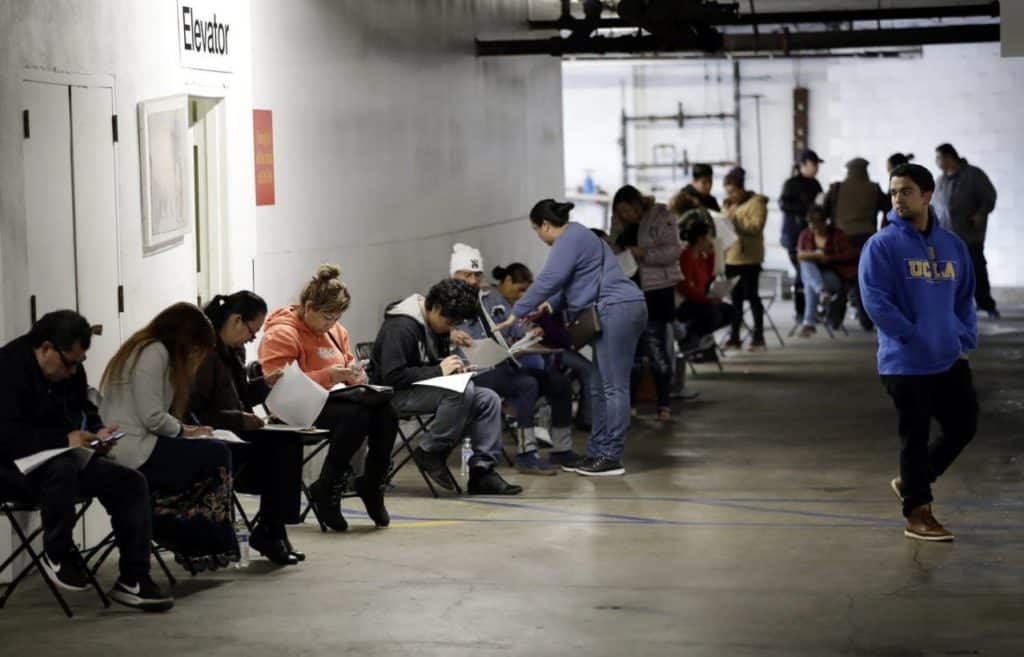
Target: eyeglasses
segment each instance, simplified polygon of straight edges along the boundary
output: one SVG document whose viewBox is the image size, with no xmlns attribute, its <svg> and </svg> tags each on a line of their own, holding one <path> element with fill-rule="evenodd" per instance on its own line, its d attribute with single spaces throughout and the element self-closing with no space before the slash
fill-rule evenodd
<svg viewBox="0 0 1024 657">
<path fill-rule="evenodd" d="M 248 323 L 243 322 L 249 334 L 249 338 L 246 340 L 247 342 L 255 339 L 260 327 L 258 327 L 254 330 Z"/>
<path fill-rule="evenodd" d="M 77 368 L 83 365 L 86 360 L 86 356 L 84 356 L 79 360 L 71 360 L 65 355 L 63 351 L 56 347 L 55 349 L 64 367 L 70 371 L 73 371 Z"/>
</svg>

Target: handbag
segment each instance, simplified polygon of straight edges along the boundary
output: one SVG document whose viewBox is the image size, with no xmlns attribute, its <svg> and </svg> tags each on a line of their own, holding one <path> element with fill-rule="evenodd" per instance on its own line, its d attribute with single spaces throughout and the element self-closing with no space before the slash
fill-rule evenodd
<svg viewBox="0 0 1024 657">
<path fill-rule="evenodd" d="M 605 261 L 605 252 L 608 247 L 602 243 L 601 266 L 599 273 L 598 289 L 595 302 L 584 308 L 567 328 L 572 346 L 577 351 L 591 342 L 603 332 L 598 311 L 598 303 L 600 299 Z"/>
</svg>

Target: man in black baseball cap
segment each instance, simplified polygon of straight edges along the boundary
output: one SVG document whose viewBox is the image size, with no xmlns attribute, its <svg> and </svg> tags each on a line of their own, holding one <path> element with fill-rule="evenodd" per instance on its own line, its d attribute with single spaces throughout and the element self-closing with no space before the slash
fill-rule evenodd
<svg viewBox="0 0 1024 657">
<path fill-rule="evenodd" d="M 823 189 L 816 177 L 822 160 L 815 151 L 807 149 L 801 152 L 798 159 L 795 175 L 786 181 L 783 187 L 779 202 L 783 215 L 783 222 L 780 243 L 787 251 L 795 272 L 795 287 L 794 294 L 796 317 L 803 317 L 803 290 L 797 258 L 797 243 L 800 234 L 807 225 L 806 218 L 808 212 Z"/>
</svg>

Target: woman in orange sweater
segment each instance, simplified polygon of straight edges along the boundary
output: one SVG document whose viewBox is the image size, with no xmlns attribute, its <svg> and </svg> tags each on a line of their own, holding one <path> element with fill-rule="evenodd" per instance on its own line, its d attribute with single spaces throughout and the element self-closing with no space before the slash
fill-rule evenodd
<svg viewBox="0 0 1024 657">
<path fill-rule="evenodd" d="M 336 266 L 323 264 L 302 290 L 298 304 L 275 310 L 267 319 L 258 354 L 265 375 L 272 375 L 294 361 L 306 375 L 328 390 L 336 384 L 359 384 L 367 382 L 367 376 L 359 360 L 352 351 L 346 329 L 338 323 L 342 313 L 348 308 L 351 298 Z M 383 484 L 390 465 L 391 452 L 398 429 L 398 418 L 390 404 L 369 406 L 349 401 L 329 399 L 314 425 L 330 431 L 330 446 L 319 477 L 309 488 L 318 517 L 334 531 L 345 531 L 348 525 L 341 512 L 340 501 L 345 489 L 350 460 L 366 440 L 368 447 L 363 475 L 355 481 L 355 490 L 364 503 L 370 517 L 379 528 L 387 526 L 390 520 L 383 498 Z"/>
</svg>

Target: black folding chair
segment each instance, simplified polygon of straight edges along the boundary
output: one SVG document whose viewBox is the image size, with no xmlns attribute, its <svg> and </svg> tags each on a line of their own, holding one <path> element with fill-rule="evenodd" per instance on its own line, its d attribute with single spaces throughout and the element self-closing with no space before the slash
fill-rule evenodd
<svg viewBox="0 0 1024 657">
<path fill-rule="evenodd" d="M 105 538 L 96 545 L 81 551 L 82 556 L 86 565 L 94 577 L 116 547 L 115 533 L 111 531 Z M 161 548 L 153 542 L 151 546 L 151 553 L 166 576 L 171 587 L 176 585 L 177 581 L 170 571 L 160 552 Z M 89 565 L 95 558 L 95 563 L 91 566 Z"/>
<path fill-rule="evenodd" d="M 0 608 L 4 607 L 7 601 L 21 582 L 34 570 L 38 572 L 68 618 L 72 618 L 73 614 L 68 604 L 56 584 L 41 565 L 42 554 L 34 549 L 32 544 L 44 530 L 41 526 L 28 535 L 18 521 L 16 513 L 39 511 L 39 507 L 32 503 L 17 501 L 0 501 L 0 509 L 7 518 L 19 541 L 18 545 L 0 566 L 0 572 L 6 570 L 23 553 L 27 553 L 30 563 L 14 576 L 0 598 Z M 110 601 L 97 582 L 92 572 L 87 567 L 85 571 L 91 588 L 93 588 L 105 607 L 110 608 Z M 92 503 L 92 499 L 82 499 L 77 502 L 80 508 L 75 517 L 76 525 Z M 82 555 L 74 545 L 72 546 L 73 556 L 82 559 Z"/>
</svg>

